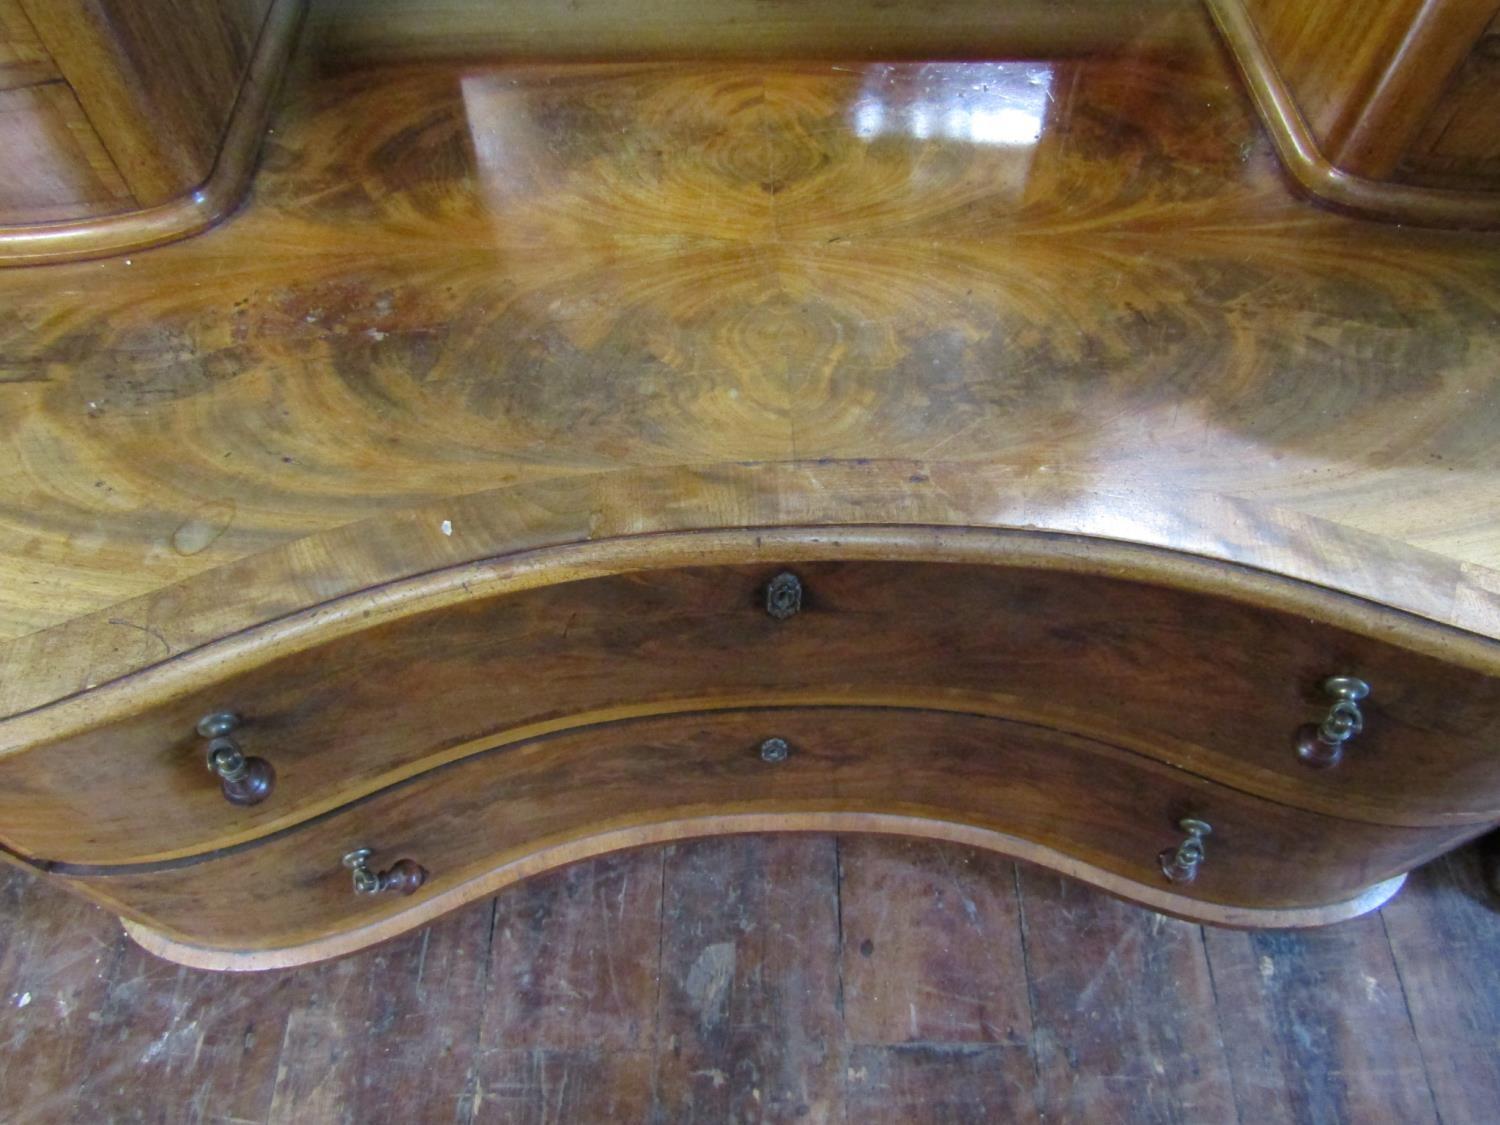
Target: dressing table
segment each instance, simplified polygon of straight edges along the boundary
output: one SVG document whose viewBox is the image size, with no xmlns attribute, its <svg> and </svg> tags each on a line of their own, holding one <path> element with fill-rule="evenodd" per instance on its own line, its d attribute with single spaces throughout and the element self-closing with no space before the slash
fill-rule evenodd
<svg viewBox="0 0 1500 1125">
<path fill-rule="evenodd" d="M 1317 61 L 1275 4 L 1197 3 L 1018 5 L 1001 17 L 958 2 L 942 18 L 882 8 L 856 35 L 823 3 L 777 22 L 752 0 L 725 1 L 745 22 L 642 24 L 627 48 L 617 3 L 569 6 L 578 37 L 548 56 L 546 15 L 510 27 L 476 4 L 423 23 L 415 5 L 180 4 L 174 32 L 206 43 L 188 80 L 150 84 L 183 46 L 103 19 L 111 3 L 0 0 L 8 151 L 34 154 L 1 180 L 0 420 L 0 841 L 5 857 L 104 904 L 148 950 L 192 966 L 245 970 L 309 962 L 366 947 L 539 871 L 614 849 L 712 833 L 812 830 L 911 834 L 993 848 L 1169 914 L 1234 926 L 1317 925 L 1375 909 L 1414 867 L 1500 825 L 1500 175 L 1470 107 L 1483 101 L 1499 28 L 1469 6 L 1404 41 L 1441 43 L 1447 72 L 1427 79 L 1430 115 L 1387 135 L 1367 87 L 1335 113 Z M 1365 47 L 1366 76 L 1405 65 Z"/>
</svg>

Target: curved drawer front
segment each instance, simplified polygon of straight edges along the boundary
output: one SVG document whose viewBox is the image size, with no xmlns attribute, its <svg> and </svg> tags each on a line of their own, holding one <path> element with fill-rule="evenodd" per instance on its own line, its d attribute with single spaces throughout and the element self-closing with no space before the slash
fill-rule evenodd
<svg viewBox="0 0 1500 1125">
<path fill-rule="evenodd" d="M 1306 813 L 1225 789 L 1141 756 L 1042 728 L 950 713 L 832 708 L 684 714 L 616 723 L 501 748 L 431 772 L 283 835 L 216 857 L 149 872 L 108 874 L 76 880 L 92 896 L 172 940 L 202 947 L 246 951 L 306 948 L 291 961 L 328 954 L 310 946 L 334 934 L 359 945 L 494 888 L 493 873 L 550 852 L 533 870 L 595 852 L 665 837 L 652 826 L 673 825 L 666 837 L 732 831 L 756 813 L 758 827 L 821 828 L 820 813 L 871 815 L 889 814 L 977 826 L 1063 853 L 1075 860 L 1074 873 L 1103 872 L 1204 903 L 1274 909 L 1340 903 L 1452 844 L 1463 830 L 1389 828 Z M 371 848 L 373 870 L 409 860 L 426 868 L 427 880 L 415 892 L 356 895 L 340 857 L 361 846 Z M 1186 838 L 1179 824 L 1189 816 L 1211 825 L 1193 881 L 1169 883 L 1160 865 Z M 785 756 L 761 749 L 772 737 L 784 740 Z M 358 932 L 396 918 L 385 930 Z"/>
<path fill-rule="evenodd" d="M 1354 819 L 1413 825 L 1483 821 L 1500 813 L 1500 681 L 1298 616 L 1196 592 L 1075 572 L 951 563 L 805 562 L 786 568 L 800 579 L 801 609 L 780 620 L 766 611 L 766 587 L 782 568 L 767 564 L 647 571 L 570 582 L 447 606 L 343 636 L 120 722 L 0 760 L 0 833 L 14 850 L 40 859 L 95 864 L 147 861 L 193 854 L 264 835 L 474 750 L 575 725 L 662 712 L 794 703 L 917 706 L 1016 718 L 1106 740 L 1280 802 Z M 271 797 L 249 808 L 229 804 L 205 766 L 206 741 L 194 731 L 201 715 L 237 711 L 243 723 L 232 735 L 246 754 L 265 758 L 277 775 Z M 1374 690 L 1362 704 L 1364 724 L 1334 768 L 1311 769 L 1297 755 L 1297 732 L 1329 714 L 1323 681 L 1338 674 L 1362 677 Z"/>
</svg>

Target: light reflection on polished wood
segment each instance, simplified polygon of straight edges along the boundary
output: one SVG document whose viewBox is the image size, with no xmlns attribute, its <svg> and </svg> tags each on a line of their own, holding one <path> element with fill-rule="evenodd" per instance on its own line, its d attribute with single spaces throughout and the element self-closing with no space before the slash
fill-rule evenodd
<svg viewBox="0 0 1500 1125">
<path fill-rule="evenodd" d="M 190 243 L 121 259 L 0 275 L 0 422 L 14 462 L 0 480 L 0 632 L 12 639 L 86 619 L 6 650 L 7 693 L 28 704 L 157 662 L 181 648 L 401 575 L 533 541 L 539 528 L 703 527 L 823 505 L 819 521 L 1020 526 L 1140 541 L 1288 573 L 1488 636 L 1500 635 L 1500 510 L 1493 436 L 1500 424 L 1500 240 L 1370 226 L 1311 209 L 1290 194 L 1204 19 L 1197 51 L 1180 57 L 968 64 L 527 68 L 419 66 L 310 79 L 291 93 L 252 203 L 234 223 Z M 830 493 L 816 466 L 792 472 L 712 469 L 714 463 L 823 460 L 921 461 L 851 476 Z M 911 472 L 944 482 L 936 501 L 913 501 Z M 625 468 L 645 474 L 571 485 L 568 478 Z M 216 570 L 253 555 L 228 588 Z M 570 506 L 600 494 L 619 503 L 580 511 Z M 65 673 L 35 655 L 68 650 Z"/>
</svg>

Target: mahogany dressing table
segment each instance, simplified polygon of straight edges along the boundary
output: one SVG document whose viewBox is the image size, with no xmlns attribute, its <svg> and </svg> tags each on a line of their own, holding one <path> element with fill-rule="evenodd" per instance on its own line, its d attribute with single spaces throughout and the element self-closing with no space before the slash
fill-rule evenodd
<svg viewBox="0 0 1500 1125">
<path fill-rule="evenodd" d="M 827 4 L 729 43 L 690 21 L 607 64 L 552 58 L 479 17 L 402 33 L 402 5 L 315 6 L 292 57 L 302 5 L 284 0 L 182 9 L 174 32 L 205 41 L 190 81 L 150 86 L 175 46 L 154 26 L 109 41 L 89 18 L 111 4 L 0 0 L 10 150 L 35 162 L 0 185 L 0 375 L 0 840 L 5 856 L 105 904 L 146 948 L 186 964 L 237 970 L 306 962 L 362 948 L 540 870 L 612 849 L 714 832 L 824 830 L 905 833 L 993 847 L 1170 914 L 1235 926 L 1317 925 L 1378 907 L 1413 867 L 1500 825 L 1500 239 L 1483 135 L 1467 149 L 1425 118 L 1372 158 L 1378 97 L 1328 111 L 1272 3 L 1079 4 L 1051 25 L 1023 3 L 989 41 L 962 34 L 972 3 L 937 21 L 883 9 L 852 39 L 823 30 Z M 1430 114 L 1482 99 L 1493 27 L 1449 14 Z M 582 4 L 577 53 L 605 57 L 620 5 Z"/>
</svg>

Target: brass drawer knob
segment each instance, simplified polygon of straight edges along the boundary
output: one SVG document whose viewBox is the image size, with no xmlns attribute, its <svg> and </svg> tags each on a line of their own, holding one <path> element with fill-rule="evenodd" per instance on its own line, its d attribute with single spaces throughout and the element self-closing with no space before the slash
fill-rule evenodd
<svg viewBox="0 0 1500 1125">
<path fill-rule="evenodd" d="M 783 572 L 772 579 L 767 585 L 765 595 L 765 608 L 769 616 L 778 621 L 784 621 L 800 612 L 802 605 L 803 590 L 799 579 L 791 572 Z"/>
<path fill-rule="evenodd" d="M 1184 818 L 1179 823 L 1179 828 L 1187 835 L 1175 849 L 1170 848 L 1161 852 L 1158 858 L 1163 873 L 1169 882 L 1183 884 L 1193 882 L 1206 855 L 1204 840 L 1212 832 L 1212 828 L 1207 822 L 1194 818 Z"/>
<path fill-rule="evenodd" d="M 343 866 L 352 872 L 353 890 L 356 895 L 372 895 L 387 891 L 409 896 L 423 885 L 429 873 L 412 859 L 400 859 L 385 871 L 375 872 L 368 863 L 373 856 L 373 850 L 367 847 L 360 847 L 346 854 L 342 860 Z"/>
<path fill-rule="evenodd" d="M 1364 717 L 1359 704 L 1370 695 L 1370 686 L 1363 680 L 1350 676 L 1333 676 L 1322 683 L 1323 690 L 1333 701 L 1322 723 L 1305 725 L 1298 730 L 1296 744 L 1299 759 L 1313 768 L 1329 768 L 1341 762 L 1345 744 L 1364 729 Z"/>
<path fill-rule="evenodd" d="M 275 780 L 275 769 L 263 758 L 246 756 L 231 735 L 240 725 L 240 718 L 232 712 L 216 712 L 199 720 L 196 730 L 199 736 L 207 739 L 206 762 L 208 770 L 219 778 L 223 795 L 230 803 L 241 806 L 251 806 L 261 802 L 271 795 Z"/>
</svg>

